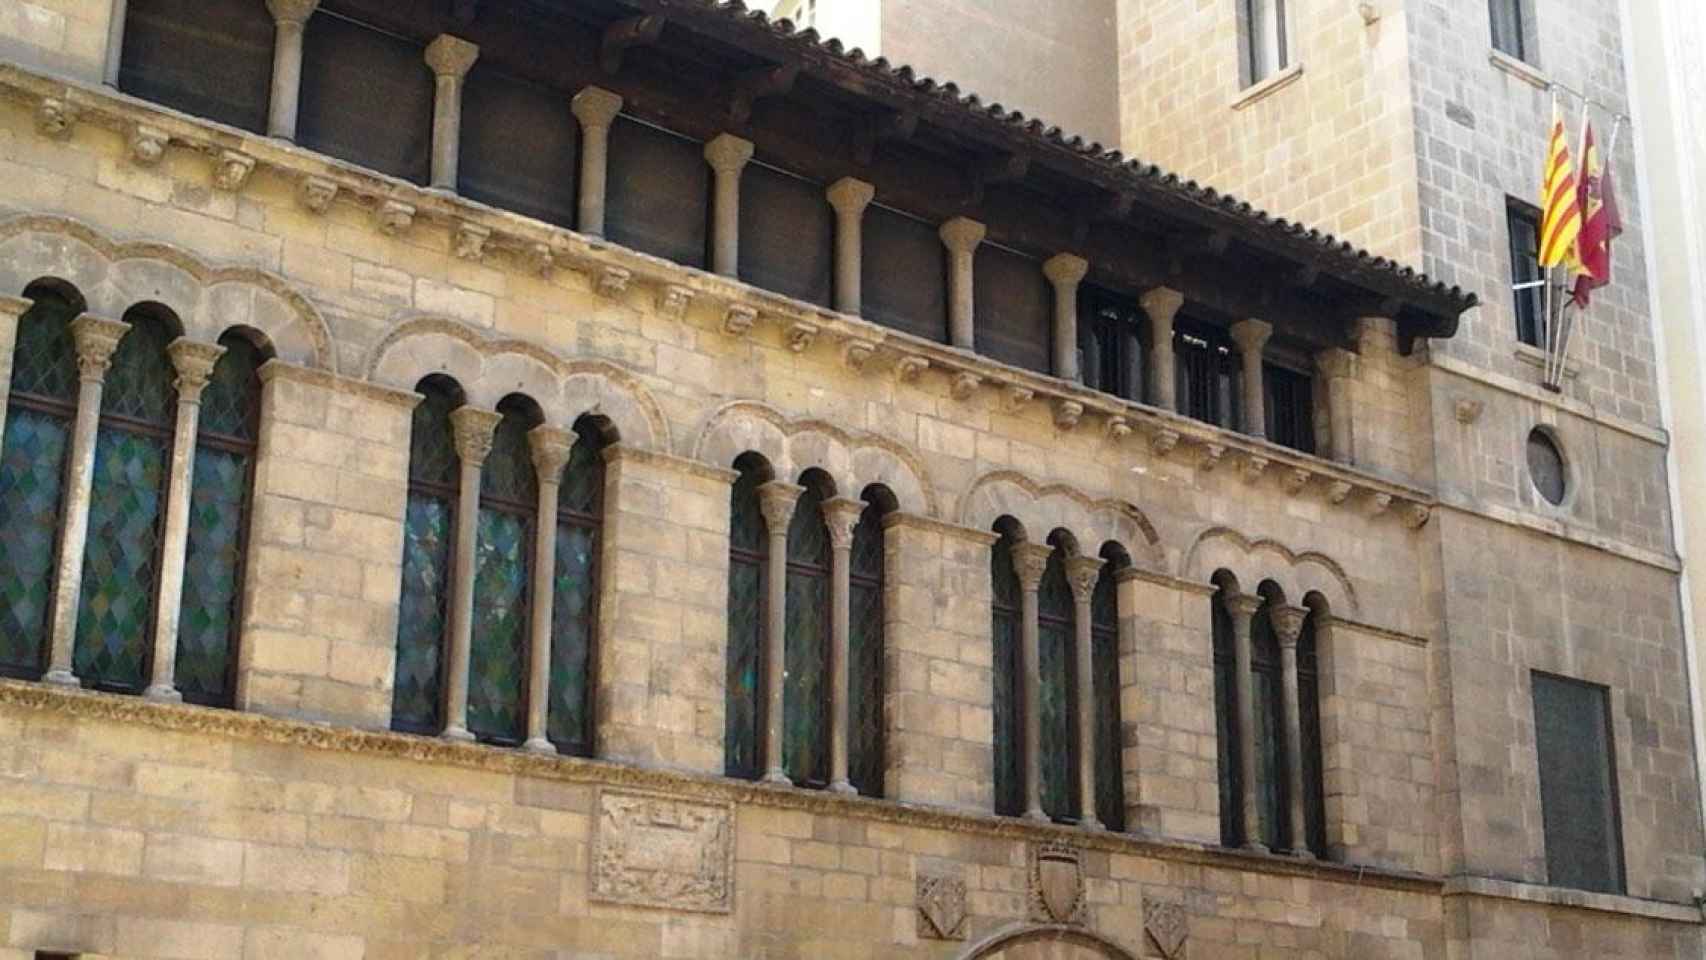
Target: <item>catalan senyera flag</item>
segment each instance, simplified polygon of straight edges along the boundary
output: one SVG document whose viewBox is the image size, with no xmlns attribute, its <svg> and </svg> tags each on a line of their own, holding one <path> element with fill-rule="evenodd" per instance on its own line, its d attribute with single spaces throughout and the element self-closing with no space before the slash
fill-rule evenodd
<svg viewBox="0 0 1706 960">
<path fill-rule="evenodd" d="M 1578 201 L 1582 214 L 1582 224 L 1577 243 L 1579 266 L 1576 272 L 1572 299 L 1579 308 L 1588 308 L 1592 289 L 1607 285 L 1611 278 L 1611 242 L 1623 231 L 1610 172 L 1601 157 L 1595 141 L 1592 125 L 1588 122 L 1583 133 L 1582 172 L 1578 192 Z"/>
<path fill-rule="evenodd" d="M 1552 127 L 1541 189 L 1542 222 L 1540 231 L 1538 263 L 1542 269 L 1549 269 L 1565 263 L 1574 265 L 1576 244 L 1581 230 L 1581 215 L 1578 190 L 1568 146 L 1562 107 L 1554 103 Z"/>
</svg>

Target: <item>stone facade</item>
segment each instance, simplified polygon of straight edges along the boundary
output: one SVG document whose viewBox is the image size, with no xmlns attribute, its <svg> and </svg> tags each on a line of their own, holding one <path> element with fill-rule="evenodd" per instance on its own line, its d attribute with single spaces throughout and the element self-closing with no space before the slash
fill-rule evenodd
<svg viewBox="0 0 1706 960">
<path fill-rule="evenodd" d="M 97 319 L 159 301 L 202 343 L 242 326 L 268 342 L 236 706 L 228 711 L 0 681 L 0 960 L 50 951 L 119 958 L 720 957 L 1116 958 L 1139 957 L 1690 957 L 1706 945 L 1693 895 L 1706 881 L 1662 469 L 1663 437 L 1646 416 L 1653 386 L 1596 347 L 1565 399 L 1543 396 L 1522 364 L 1479 363 L 1475 351 L 1510 327 L 1500 299 L 1465 320 L 1467 344 L 1402 352 L 1391 320 L 1359 319 L 1350 350 L 1323 365 L 1343 387 L 1329 460 L 880 329 L 871 323 L 373 174 L 272 138 L 243 135 L 103 89 L 108 0 L 28 0 L 0 19 L 0 99 L 0 296 L 17 297 L 44 276 L 72 285 Z M 591 412 L 609 424 L 595 665 L 595 758 L 561 757 L 389 732 L 413 386 L 435 371 L 454 375 L 477 408 L 523 391 L 558 429 Z M 731 467 L 751 450 L 788 483 L 817 468 L 847 497 L 880 483 L 899 503 L 885 525 L 885 800 L 723 778 Z M 1117 585 L 1124 834 L 993 816 L 989 550 L 999 518 L 1014 518 L 1036 541 L 1061 528 L 1083 545 L 1119 544 L 1132 563 Z M 1328 858 L 1310 859 L 1221 847 L 1210 607 L 1217 574 L 1316 610 Z M 1546 887 L 1528 670 L 1586 678 L 1611 687 L 1629 896 Z M 1311 213 L 1384 250 L 1465 270 L 1419 224 L 1432 208 L 1413 183 L 1367 188 L 1367 217 L 1296 185 Z M 1522 438 L 1534 421 L 1553 426 L 1572 455 L 1573 498 L 1559 511 L 1541 506 L 1521 468 Z M 1399 10 L 1369 29 L 1415 46 Z M 1244 118 L 1312 88 L 1291 87 L 1243 107 Z M 1218 184 L 1245 190 L 1254 168 L 1213 170 Z M 1295 82 L 1328 84 L 1329 49 Z M 1358 37 L 1326 14 L 1316 36 Z M 1644 334 L 1605 330 L 1638 356 Z"/>
</svg>

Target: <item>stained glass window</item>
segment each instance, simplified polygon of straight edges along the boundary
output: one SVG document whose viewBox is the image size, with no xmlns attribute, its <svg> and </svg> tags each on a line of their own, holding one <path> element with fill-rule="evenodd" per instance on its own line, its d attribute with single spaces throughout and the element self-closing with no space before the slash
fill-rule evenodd
<svg viewBox="0 0 1706 960">
<path fill-rule="evenodd" d="M 1110 559 L 1101 570 L 1092 599 L 1092 670 L 1094 689 L 1081 692 L 1094 698 L 1094 749 L 1096 780 L 1095 810 L 1098 818 L 1108 830 L 1124 830 L 1124 800 L 1121 759 L 1122 733 L 1119 706 L 1120 685 L 1118 641 L 1119 623 L 1117 597 L 1117 573 L 1125 564 L 1122 559 Z"/>
<path fill-rule="evenodd" d="M 227 350 L 218 360 L 202 398 L 193 475 L 175 677 L 179 691 L 190 702 L 223 705 L 231 703 L 246 532 L 260 396 L 258 370 L 265 357 L 249 338 L 229 333 L 219 341 Z"/>
<path fill-rule="evenodd" d="M 59 521 L 78 383 L 73 342 L 68 325 L 77 308 L 63 298 L 44 294 L 19 320 L 0 460 L 0 674 L 35 680 L 42 673 L 47 642 Z"/>
<path fill-rule="evenodd" d="M 1079 747 L 1077 735 L 1077 702 L 1075 678 L 1075 606 L 1064 568 L 1064 551 L 1057 546 L 1050 556 L 1040 587 L 1038 604 L 1041 744 L 1042 803 L 1045 813 L 1056 821 L 1077 821 L 1080 813 L 1078 791 Z"/>
<path fill-rule="evenodd" d="M 527 402 L 514 397 L 499 404 L 500 419 L 481 473 L 481 492 L 474 562 L 474 597 L 468 695 L 468 729 L 483 740 L 504 744 L 519 744 L 526 734 L 526 700 L 529 640 L 530 579 L 538 504 L 537 480 L 527 434 L 539 421 Z"/>
<path fill-rule="evenodd" d="M 1281 667 L 1277 641 L 1266 603 L 1256 614 L 1252 623 L 1252 703 L 1254 718 L 1254 747 L 1256 759 L 1256 798 L 1260 840 L 1271 849 L 1284 849 L 1290 846 L 1289 789 L 1285 754 Z"/>
<path fill-rule="evenodd" d="M 1237 673 L 1235 648 L 1236 638 L 1231 615 L 1226 605 L 1227 593 L 1224 587 L 1215 597 L 1212 604 L 1212 629 L 1219 792 L 1219 809 L 1222 843 L 1227 846 L 1242 845 L 1244 838 L 1240 823 L 1241 791 L 1242 785 L 1241 746 L 1239 742 Z"/>
<path fill-rule="evenodd" d="M 757 490 L 765 481 L 762 462 L 745 456 L 735 464 L 739 472 L 731 493 L 731 541 L 728 607 L 728 646 L 725 724 L 725 770 L 728 776 L 755 779 L 762 772 L 759 746 L 764 720 L 762 646 L 762 625 L 765 613 L 764 569 L 767 555 L 765 528 Z"/>
<path fill-rule="evenodd" d="M 854 530 L 850 576 L 849 695 L 849 779 L 862 795 L 878 797 L 883 795 L 884 754 L 883 661 L 884 631 L 883 583 L 885 555 L 882 505 L 876 502 L 869 502 Z"/>
<path fill-rule="evenodd" d="M 798 785 L 818 787 L 828 785 L 829 743 L 830 586 L 829 571 L 831 549 L 821 504 L 826 498 L 825 483 L 815 476 L 808 476 L 789 524 L 786 590 L 783 763 L 790 778 Z"/>
<path fill-rule="evenodd" d="M 95 453 L 80 603 L 74 650 L 74 670 L 87 686 L 138 693 L 149 682 L 153 626 L 153 602 L 159 564 L 159 542 L 176 405 L 175 372 L 165 348 L 176 336 L 165 318 L 138 308 L 125 317 L 133 325 L 120 341 L 106 376 Z"/>
<path fill-rule="evenodd" d="M 458 488 L 458 466 L 449 414 L 463 403 L 461 391 L 453 381 L 437 376 L 427 378 L 416 388 L 425 397 L 415 408 L 412 419 L 408 497 L 406 505 L 392 720 L 393 729 L 434 734 L 442 728 L 442 673 L 453 536 Z"/>
<path fill-rule="evenodd" d="M 1316 633 L 1317 614 L 1312 611 L 1305 620 L 1298 644 L 1298 694 L 1300 717 L 1306 839 L 1308 848 L 1319 857 L 1326 857 L 1327 851 L 1324 793 L 1324 773 L 1320 712 L 1318 647 Z"/>
<path fill-rule="evenodd" d="M 1013 549 L 1018 541 L 1010 529 L 1003 529 L 991 552 L 994 701 L 994 776 L 995 808 L 996 814 L 1016 816 L 1024 812 L 1025 802 L 1020 747 L 1022 737 L 1019 710 L 1021 589 L 1014 565 Z"/>
<path fill-rule="evenodd" d="M 589 692 L 591 647 L 595 630 L 599 574 L 599 552 L 604 474 L 602 454 L 603 440 L 592 421 L 584 418 L 576 426 L 577 437 L 563 477 L 560 493 L 553 588 L 552 662 L 547 720 L 548 736 L 563 754 L 590 755 L 593 747 Z"/>
</svg>

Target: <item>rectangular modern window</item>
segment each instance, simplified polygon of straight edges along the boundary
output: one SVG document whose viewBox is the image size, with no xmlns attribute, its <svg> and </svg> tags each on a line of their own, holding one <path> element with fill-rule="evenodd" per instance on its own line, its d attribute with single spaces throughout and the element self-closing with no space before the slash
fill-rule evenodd
<svg viewBox="0 0 1706 960">
<path fill-rule="evenodd" d="M 1238 357 L 1230 339 L 1221 329 L 1179 319 L 1175 324 L 1175 399 L 1177 412 L 1228 429 L 1237 429 L 1239 425 L 1240 374 Z"/>
<path fill-rule="evenodd" d="M 1618 894 L 1624 893 L 1624 868 L 1608 690 L 1604 687 L 1534 671 L 1532 681 L 1538 766 L 1549 883 L 1555 886 Z"/>
<path fill-rule="evenodd" d="M 1538 261 L 1538 239 L 1540 216 L 1539 210 L 1513 198 L 1507 198 L 1507 227 L 1516 332 L 1519 342 L 1543 348 L 1545 333 L 1543 322 L 1542 288 L 1527 284 L 1539 284 L 1541 277 Z"/>
<path fill-rule="evenodd" d="M 986 242 L 976 250 L 974 267 L 975 325 L 975 348 L 977 353 L 1008 364 L 1046 374 L 1050 372 L 1050 329 L 1052 317 L 1052 289 L 1038 262 L 1021 254 Z"/>
<path fill-rule="evenodd" d="M 429 179 L 435 81 L 424 61 L 424 47 L 414 41 L 388 34 L 321 9 L 309 18 L 305 32 L 298 142 L 305 147 L 422 185 Z"/>
<path fill-rule="evenodd" d="M 1524 36 L 1524 20 L 1522 6 L 1524 0 L 1489 0 L 1492 45 L 1497 50 L 1519 60 L 1527 60 Z"/>
<path fill-rule="evenodd" d="M 939 343 L 947 341 L 946 254 L 936 226 L 886 207 L 874 204 L 867 208 L 863 230 L 862 283 L 864 317 L 877 323 Z"/>
<path fill-rule="evenodd" d="M 1080 287 L 1078 346 L 1081 373 L 1086 386 L 1124 399 L 1141 402 L 1144 398 L 1143 371 L 1146 353 L 1141 336 L 1147 317 L 1136 301 L 1108 290 L 1085 284 Z"/>
<path fill-rule="evenodd" d="M 1314 405 L 1313 381 L 1310 375 L 1287 366 L 1269 363 L 1264 365 L 1265 425 L 1267 437 L 1277 444 L 1311 454 L 1315 452 Z"/>
<path fill-rule="evenodd" d="M 1242 77 L 1245 86 L 1256 84 L 1288 67 L 1287 40 L 1285 25 L 1285 0 L 1239 0 L 1239 17 Z"/>
<path fill-rule="evenodd" d="M 275 26 L 264 4 L 250 0 L 130 0 L 126 17 L 118 83 L 123 92 L 188 113 L 255 132 L 265 131 L 270 96 Z"/>
<path fill-rule="evenodd" d="M 617 117 L 610 131 L 607 198 L 607 235 L 612 241 L 691 267 L 705 267 L 710 172 L 701 143 L 627 117 Z"/>
<path fill-rule="evenodd" d="M 477 63 L 467 77 L 463 95 L 458 192 L 468 198 L 565 228 L 576 226 L 579 124 L 558 92 L 520 80 L 489 65 Z"/>
</svg>

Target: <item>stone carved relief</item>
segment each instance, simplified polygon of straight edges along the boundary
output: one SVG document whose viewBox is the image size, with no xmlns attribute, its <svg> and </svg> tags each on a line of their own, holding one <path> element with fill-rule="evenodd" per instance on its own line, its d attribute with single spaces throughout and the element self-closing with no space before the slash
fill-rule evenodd
<svg viewBox="0 0 1706 960">
<path fill-rule="evenodd" d="M 917 922 L 917 936 L 922 939 L 962 940 L 966 939 L 967 917 L 967 888 L 965 878 L 957 874 L 921 872 L 916 878 Z"/>
<path fill-rule="evenodd" d="M 1144 915 L 1145 929 L 1162 956 L 1171 960 L 1178 960 L 1184 956 L 1184 949 L 1188 933 L 1188 917 L 1181 904 L 1144 898 Z"/>
<path fill-rule="evenodd" d="M 1082 855 L 1081 851 L 1069 845 L 1050 842 L 1032 846 L 1030 853 L 1030 919 L 1039 922 L 1082 926 L 1088 923 Z"/>
<path fill-rule="evenodd" d="M 733 909 L 733 814 L 731 804 L 677 799 L 663 796 L 605 789 L 599 793 L 590 870 L 589 898 L 603 902 L 695 912 L 728 913 Z"/>
</svg>

